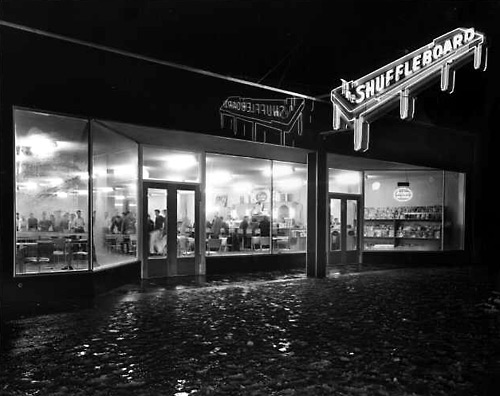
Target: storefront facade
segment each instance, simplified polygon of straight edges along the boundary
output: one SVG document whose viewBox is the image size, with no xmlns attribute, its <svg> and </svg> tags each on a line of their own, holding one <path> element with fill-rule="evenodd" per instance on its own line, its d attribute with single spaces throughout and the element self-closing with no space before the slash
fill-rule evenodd
<svg viewBox="0 0 500 396">
<path fill-rule="evenodd" d="M 2 204 L 4 211 L 2 244 L 2 299 L 5 303 L 90 296 L 131 279 L 183 276 L 202 276 L 212 273 L 293 268 L 305 268 L 310 276 L 325 276 L 327 266 L 382 261 L 471 261 L 474 241 L 470 232 L 472 212 L 468 197 L 473 194 L 475 140 L 472 135 L 389 119 L 373 125 L 371 151 L 364 153 L 353 152 L 352 133 L 321 134 L 331 128 L 331 105 L 305 96 L 222 79 L 164 64 L 4 25 L 0 31 Z"/>
</svg>

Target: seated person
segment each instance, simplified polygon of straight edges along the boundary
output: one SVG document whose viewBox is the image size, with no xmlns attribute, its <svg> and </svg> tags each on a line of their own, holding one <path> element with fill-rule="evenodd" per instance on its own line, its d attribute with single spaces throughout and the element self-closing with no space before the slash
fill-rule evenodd
<svg viewBox="0 0 500 396">
<path fill-rule="evenodd" d="M 221 228 L 223 228 L 223 224 L 224 224 L 222 216 L 216 216 L 213 221 L 212 224 L 211 229 L 212 227 L 212 238 L 217 238 L 220 236 L 221 232 Z"/>
</svg>

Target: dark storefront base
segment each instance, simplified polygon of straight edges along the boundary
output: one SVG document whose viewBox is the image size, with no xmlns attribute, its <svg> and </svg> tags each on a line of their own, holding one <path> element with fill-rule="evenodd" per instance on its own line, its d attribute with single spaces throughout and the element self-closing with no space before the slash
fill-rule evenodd
<svg viewBox="0 0 500 396">
<path fill-rule="evenodd" d="M 135 282 L 141 278 L 141 263 L 138 261 L 121 266 L 99 271 L 83 273 L 67 273 L 47 276 L 45 275 L 15 278 L 3 284 L 2 308 L 4 313 L 12 312 L 29 314 L 30 312 L 48 309 L 55 309 L 59 307 L 80 306 L 91 303 L 94 296 L 99 295 L 130 282 Z"/>
<path fill-rule="evenodd" d="M 469 253 L 462 251 L 448 251 L 432 252 L 428 251 L 414 252 L 363 252 L 363 266 L 376 265 L 380 265 L 384 264 L 402 267 L 409 266 L 407 267 L 430 265 L 446 265 L 450 264 L 455 265 L 460 265 L 471 264 L 471 258 Z"/>
<path fill-rule="evenodd" d="M 72 306 L 76 308 L 87 307 L 92 305 L 94 297 L 129 283 L 136 283 L 141 281 L 141 261 L 99 271 L 84 273 L 58 274 L 60 275 L 20 277 L 4 283 L 2 307 L 3 314 L 32 314 L 37 312 L 56 311 L 62 308 L 67 309 Z M 395 268 L 449 265 L 470 265 L 470 255 L 463 251 L 450 251 L 448 252 L 364 252 L 363 257 L 363 263 L 342 265 L 334 263 L 328 265 L 329 270 L 352 271 L 366 271 Z M 306 274 L 306 253 L 296 254 L 232 256 L 206 257 L 206 275 L 210 276 L 217 275 L 281 271 L 302 271 Z M 182 279 L 170 278 L 171 282 L 178 282 Z"/>
<path fill-rule="evenodd" d="M 206 257 L 206 271 L 207 275 L 232 273 L 270 271 L 282 271 L 296 269 L 303 269 L 305 272 L 306 262 L 306 253 L 300 254 L 259 255 L 237 256 L 228 256 Z"/>
</svg>

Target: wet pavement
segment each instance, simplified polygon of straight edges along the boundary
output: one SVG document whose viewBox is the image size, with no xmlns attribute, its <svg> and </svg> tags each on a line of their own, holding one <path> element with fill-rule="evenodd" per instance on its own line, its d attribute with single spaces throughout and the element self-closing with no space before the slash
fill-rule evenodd
<svg viewBox="0 0 500 396">
<path fill-rule="evenodd" d="M 0 365 L 0 395 L 292 395 L 500 395 L 500 315 L 495 306 L 487 303 L 493 299 L 491 280 L 482 268 L 452 267 L 378 270 L 374 271 L 331 271 L 327 279 L 309 279 L 299 272 L 215 277 L 198 282 L 153 281 L 127 285 L 98 298 L 89 306 L 70 310 L 8 319 L 3 325 Z"/>
</svg>

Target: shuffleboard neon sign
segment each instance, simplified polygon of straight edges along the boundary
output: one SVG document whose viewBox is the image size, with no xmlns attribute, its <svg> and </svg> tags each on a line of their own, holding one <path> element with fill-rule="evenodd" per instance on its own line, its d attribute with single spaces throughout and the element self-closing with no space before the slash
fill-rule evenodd
<svg viewBox="0 0 500 396">
<path fill-rule="evenodd" d="M 333 104 L 333 129 L 338 130 L 346 124 L 354 130 L 354 148 L 358 151 L 367 151 L 369 144 L 369 124 L 399 102 L 400 108 L 400 118 L 405 119 L 413 118 L 415 107 L 415 94 L 434 78 L 441 77 L 441 90 L 449 93 L 453 93 L 455 82 L 455 71 L 473 57 L 475 69 L 486 69 L 487 50 L 484 35 L 471 28 L 458 28 L 435 39 L 427 45 L 410 53 L 399 59 L 355 81 L 342 80 L 342 84 L 331 91 L 331 100 Z"/>
<path fill-rule="evenodd" d="M 261 99 L 245 98 L 233 96 L 226 99 L 223 103 L 220 109 L 221 123 L 221 127 L 224 127 L 226 118 L 229 118 L 235 135 L 237 135 L 237 121 L 250 123 L 251 127 L 252 141 L 259 141 L 257 136 L 260 129 L 264 131 L 262 141 L 266 141 L 267 130 L 273 130 L 280 134 L 280 145 L 286 145 L 289 140 L 287 138 L 294 130 L 298 135 L 302 135 L 302 117 L 305 105 L 305 100 L 296 98 L 276 99 Z"/>
</svg>

